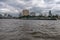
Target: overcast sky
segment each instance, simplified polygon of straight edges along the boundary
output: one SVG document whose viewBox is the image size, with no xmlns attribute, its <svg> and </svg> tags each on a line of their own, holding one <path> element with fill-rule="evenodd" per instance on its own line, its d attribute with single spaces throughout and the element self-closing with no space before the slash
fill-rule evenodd
<svg viewBox="0 0 60 40">
<path fill-rule="evenodd" d="M 10 13 L 17 13 L 21 11 L 23 9 L 30 9 L 28 10 L 33 11 L 39 13 L 48 13 L 49 10 L 52 10 L 52 13 L 55 14 L 59 14 L 60 12 L 60 0 L 0 0 L 0 12 L 7 13 L 5 12 Z"/>
</svg>

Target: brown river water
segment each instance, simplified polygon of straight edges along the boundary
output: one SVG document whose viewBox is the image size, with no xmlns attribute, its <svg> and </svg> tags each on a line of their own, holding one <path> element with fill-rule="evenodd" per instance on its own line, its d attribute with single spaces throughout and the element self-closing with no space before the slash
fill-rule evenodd
<svg viewBox="0 0 60 40">
<path fill-rule="evenodd" d="M 0 19 L 0 40 L 60 40 L 60 20 L 27 20 L 13 19 Z"/>
</svg>

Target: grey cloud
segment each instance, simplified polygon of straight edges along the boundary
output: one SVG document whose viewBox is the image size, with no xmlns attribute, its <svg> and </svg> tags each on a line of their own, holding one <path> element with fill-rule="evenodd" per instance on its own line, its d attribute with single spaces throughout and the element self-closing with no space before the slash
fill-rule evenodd
<svg viewBox="0 0 60 40">
<path fill-rule="evenodd" d="M 55 14 L 59 14 L 60 16 L 60 10 L 52 10 L 52 13 Z"/>
<path fill-rule="evenodd" d="M 8 1 L 6 0 L 0 0 L 0 2 L 3 1 Z"/>
<path fill-rule="evenodd" d="M 38 7 L 32 7 L 30 10 L 37 13 L 41 13 L 42 12 L 42 8 Z"/>
<path fill-rule="evenodd" d="M 33 11 L 38 13 L 43 13 L 43 11 L 46 11 L 46 10 L 52 9 L 52 7 L 54 7 L 54 3 L 56 2 L 54 0 L 44 0 L 45 3 L 47 5 L 45 8 L 42 8 L 35 5 L 32 5 L 32 0 L 19 0 L 22 1 L 23 3 L 20 3 L 20 2 L 18 3 L 18 1 L 17 0 L 0 0 L 0 2 L 3 2 L 3 4 L 0 3 L 0 8 L 8 8 L 9 9 L 10 6 L 10 9 L 16 8 L 14 10 L 18 10 L 18 11 L 25 8 L 26 7 L 28 8 L 28 7 L 32 7 L 30 8 L 30 11 Z M 5 4 L 4 3 L 6 3 L 6 5 L 8 4 L 9 7 L 6 6 L 4 6 Z M 60 4 L 60 2 L 58 2 L 56 4 Z M 39 0 L 39 1 L 41 1 Z M 4 4 L 4 5 L 3 4 Z M 12 7 L 12 8 L 11 8 Z M 46 9 L 46 10 L 45 10 Z"/>
<path fill-rule="evenodd" d="M 25 0 L 26 2 L 24 2 L 24 0 L 20 0 L 20 1 L 23 1 L 23 3 L 18 3 L 18 1 L 16 0 L 16 1 L 12 0 L 6 2 L 9 5 L 19 10 L 21 9 L 24 9 L 25 7 L 29 7 L 32 6 L 31 2 L 30 2 L 31 0 Z M 29 1 L 28 3 L 27 1 Z M 25 3 L 25 4 L 24 4 Z"/>
<path fill-rule="evenodd" d="M 45 3 L 49 4 L 53 4 L 54 2 L 54 0 L 44 0 L 45 2 Z"/>
<path fill-rule="evenodd" d="M 11 6 L 17 9 L 23 9 L 24 7 L 24 5 L 22 4 L 13 5 L 15 4 L 8 4 Z"/>
<path fill-rule="evenodd" d="M 33 0 L 20 0 L 23 1 L 28 2 Z"/>
<path fill-rule="evenodd" d="M 55 3 L 58 4 L 60 4 L 60 2 Z"/>
</svg>

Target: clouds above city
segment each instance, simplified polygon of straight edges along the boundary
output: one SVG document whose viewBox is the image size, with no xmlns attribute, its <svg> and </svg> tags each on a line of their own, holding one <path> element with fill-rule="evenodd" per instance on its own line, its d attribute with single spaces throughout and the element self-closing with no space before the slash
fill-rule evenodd
<svg viewBox="0 0 60 40">
<path fill-rule="evenodd" d="M 59 15 L 60 12 L 57 11 L 60 11 L 60 0 L 0 0 L 0 11 L 3 12 L 8 12 L 15 13 L 13 12 L 17 13 L 21 11 L 23 9 L 29 9 L 30 11 L 34 11 L 40 13 L 46 13 L 50 10 L 52 10 L 53 13 L 58 13 Z"/>
</svg>

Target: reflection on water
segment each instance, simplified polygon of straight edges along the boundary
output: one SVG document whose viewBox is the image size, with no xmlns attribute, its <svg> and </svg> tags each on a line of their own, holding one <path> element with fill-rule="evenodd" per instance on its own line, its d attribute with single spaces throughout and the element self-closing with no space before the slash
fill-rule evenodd
<svg viewBox="0 0 60 40">
<path fill-rule="evenodd" d="M 60 38 L 60 20 L 53 20 L 55 21 L 51 20 L 25 20 L 11 19 L 0 19 L 0 40 L 59 40 Z"/>
</svg>

